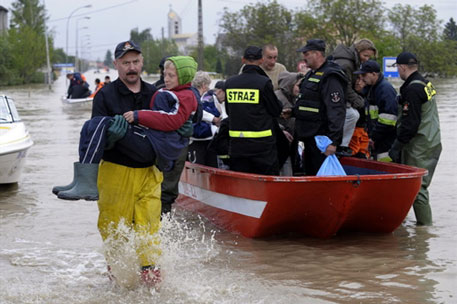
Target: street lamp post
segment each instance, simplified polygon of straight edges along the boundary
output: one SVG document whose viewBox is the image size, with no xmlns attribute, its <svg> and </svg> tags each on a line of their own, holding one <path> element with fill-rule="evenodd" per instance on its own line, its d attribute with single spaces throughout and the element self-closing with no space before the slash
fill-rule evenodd
<svg viewBox="0 0 457 304">
<path fill-rule="evenodd" d="M 88 5 L 87 5 L 79 7 L 72 11 L 67 19 L 66 30 L 66 50 L 65 59 L 65 63 L 67 63 L 68 59 L 68 45 L 69 27 L 69 23 L 72 16 L 75 12 L 81 9 L 86 8 L 90 8 L 93 6 L 90 4 Z"/>
<path fill-rule="evenodd" d="M 79 29 L 86 29 L 89 27 L 84 27 L 80 28 L 78 27 L 79 23 L 80 20 L 89 19 L 91 18 L 87 16 L 80 18 L 76 20 L 76 25 L 75 42 L 75 71 L 78 71 L 77 67 L 78 57 L 78 33 Z"/>
</svg>

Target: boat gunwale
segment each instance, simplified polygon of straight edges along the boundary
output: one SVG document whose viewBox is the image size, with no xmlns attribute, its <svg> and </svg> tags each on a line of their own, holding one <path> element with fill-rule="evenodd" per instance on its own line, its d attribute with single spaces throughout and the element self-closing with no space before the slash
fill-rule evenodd
<svg viewBox="0 0 457 304">
<path fill-rule="evenodd" d="M 381 180 L 404 179 L 408 179 L 421 177 L 427 175 L 428 171 L 425 169 L 394 163 L 389 163 L 389 166 L 393 166 L 399 169 L 404 169 L 410 172 L 376 174 L 336 176 L 273 176 L 247 173 L 232 171 L 193 163 L 186 161 L 184 169 L 193 170 L 199 170 L 200 173 L 209 173 L 213 175 L 224 176 L 235 178 L 242 180 L 250 180 L 266 182 L 291 182 L 295 183 L 310 182 L 338 182 L 345 181 L 349 182 L 369 180 Z M 360 161 L 368 162 L 373 164 L 380 165 L 380 162 L 371 160 L 362 160 Z"/>
</svg>

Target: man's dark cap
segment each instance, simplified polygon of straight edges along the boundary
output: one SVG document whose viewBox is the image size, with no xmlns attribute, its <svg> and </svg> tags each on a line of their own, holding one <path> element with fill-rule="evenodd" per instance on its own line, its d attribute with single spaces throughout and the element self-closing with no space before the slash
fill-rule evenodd
<svg viewBox="0 0 457 304">
<path fill-rule="evenodd" d="M 132 41 L 127 41 L 119 43 L 117 46 L 116 45 L 114 56 L 115 54 L 115 59 L 117 59 L 123 57 L 127 52 L 132 51 L 136 51 L 137 53 L 141 53 L 141 49 L 140 48 L 137 44 Z"/>
<path fill-rule="evenodd" d="M 409 52 L 403 52 L 399 54 L 396 59 L 396 64 L 418 64 L 418 61 L 415 55 Z"/>
<path fill-rule="evenodd" d="M 369 60 L 361 64 L 360 69 L 357 71 L 353 73 L 356 74 L 362 74 L 375 72 L 378 73 L 380 72 L 380 67 L 378 63 L 376 61 L 372 60 Z"/>
<path fill-rule="evenodd" d="M 219 89 L 224 90 L 225 88 L 225 81 L 221 80 L 219 81 L 217 81 L 215 85 L 215 89 Z"/>
<path fill-rule="evenodd" d="M 320 39 L 309 39 L 311 40 L 307 40 L 307 44 L 304 46 L 298 49 L 297 52 L 300 52 L 305 53 L 305 52 L 313 50 L 325 52 L 326 44 L 325 46 L 325 41 L 324 41 Z"/>
<path fill-rule="evenodd" d="M 249 46 L 245 49 L 243 57 L 244 58 L 248 60 L 258 60 L 262 58 L 262 49 L 258 47 L 254 46 Z"/>
</svg>

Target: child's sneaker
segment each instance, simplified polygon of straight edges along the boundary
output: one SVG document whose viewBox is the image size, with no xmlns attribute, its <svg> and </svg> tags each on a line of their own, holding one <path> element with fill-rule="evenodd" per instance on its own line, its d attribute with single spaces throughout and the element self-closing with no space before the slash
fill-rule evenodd
<svg viewBox="0 0 457 304">
<path fill-rule="evenodd" d="M 142 283 L 149 287 L 153 287 L 159 283 L 161 282 L 161 273 L 159 268 L 155 266 L 144 266 L 142 267 L 141 276 Z"/>
</svg>

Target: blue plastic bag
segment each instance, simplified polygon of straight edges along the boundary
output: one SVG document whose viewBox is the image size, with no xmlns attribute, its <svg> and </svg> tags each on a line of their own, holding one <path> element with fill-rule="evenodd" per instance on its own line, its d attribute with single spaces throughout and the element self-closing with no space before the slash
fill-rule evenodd
<svg viewBox="0 0 457 304">
<path fill-rule="evenodd" d="M 337 157 L 333 154 L 326 157 L 318 172 L 315 176 L 329 176 L 333 175 L 346 176 L 346 174 Z M 326 136 L 315 136 L 316 146 L 324 153 L 328 145 L 333 142 Z"/>
</svg>

